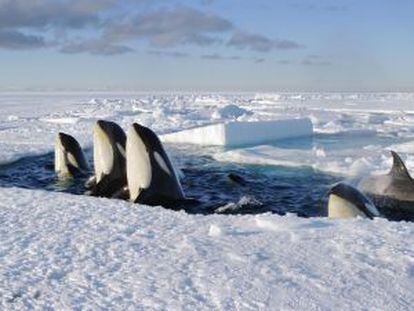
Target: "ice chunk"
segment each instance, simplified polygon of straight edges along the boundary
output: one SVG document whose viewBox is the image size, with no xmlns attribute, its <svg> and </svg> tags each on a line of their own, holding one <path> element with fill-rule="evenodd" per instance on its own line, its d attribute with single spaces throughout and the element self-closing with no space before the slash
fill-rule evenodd
<svg viewBox="0 0 414 311">
<path fill-rule="evenodd" d="M 92 104 L 100 104 L 103 102 L 101 100 L 96 98 L 93 98 L 87 103 Z"/>
<path fill-rule="evenodd" d="M 15 121 L 19 119 L 19 117 L 15 115 L 9 115 L 7 119 L 9 121 Z"/>
<path fill-rule="evenodd" d="M 44 122 L 60 124 L 76 124 L 79 120 L 79 118 L 75 117 L 60 117 L 62 118 L 56 117 L 57 118 L 51 117 L 48 117 L 44 118 L 40 118 L 39 120 Z"/>
<path fill-rule="evenodd" d="M 236 119 L 241 116 L 244 115 L 248 115 L 252 114 L 252 112 L 248 110 L 241 108 L 236 105 L 232 104 L 230 104 L 218 109 L 213 112 L 212 117 L 214 119 Z"/>
<path fill-rule="evenodd" d="M 222 235 L 223 234 L 223 230 L 217 225 L 213 224 L 211 224 L 209 230 L 208 235 L 212 237 L 217 237 Z"/>
<path fill-rule="evenodd" d="M 240 212 L 244 210 L 253 209 L 257 210 L 259 207 L 263 205 L 262 203 L 255 198 L 251 196 L 242 196 L 238 202 L 237 203 L 231 202 L 225 205 L 220 207 L 215 210 L 215 213 L 222 214 L 229 214 L 236 213 Z"/>
<path fill-rule="evenodd" d="M 236 122 L 220 123 L 181 131 L 167 134 L 161 136 L 162 142 L 175 143 L 187 143 L 205 145 L 232 146 L 249 145 L 258 144 L 275 140 L 296 137 L 311 136 L 313 132 L 313 125 L 309 118 L 301 119 L 288 119 L 268 121 L 246 122 Z"/>
</svg>

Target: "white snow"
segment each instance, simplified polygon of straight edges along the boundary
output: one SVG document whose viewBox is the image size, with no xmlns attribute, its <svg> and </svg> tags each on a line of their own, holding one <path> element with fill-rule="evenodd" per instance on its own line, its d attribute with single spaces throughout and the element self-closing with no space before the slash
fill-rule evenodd
<svg viewBox="0 0 414 311">
<path fill-rule="evenodd" d="M 310 219 L 266 214 L 255 216 L 189 215 L 160 208 L 141 207 L 121 201 L 17 189 L 2 189 L 0 205 L 1 232 L 0 249 L 0 309 L 125 309 L 192 310 L 199 309 L 230 310 L 260 309 L 285 310 L 410 310 L 414 302 L 413 284 L 414 280 L 414 228 L 411 224 L 390 222 L 379 219 L 372 221 L 357 219 L 346 220 Z"/>
<path fill-rule="evenodd" d="M 222 123 L 217 124 L 209 125 L 185 130 L 166 134 L 160 136 L 161 141 L 168 143 L 187 143 L 203 145 L 218 145 L 225 146 L 227 142 L 226 131 L 227 124 Z"/>
<path fill-rule="evenodd" d="M 347 151 L 339 150 L 327 151 L 322 148 L 304 149 L 290 149 L 264 145 L 259 146 L 218 152 L 213 155 L 214 159 L 224 162 L 234 162 L 248 164 L 269 165 L 295 167 L 306 166 L 322 172 L 349 177 L 361 175 L 368 172 L 383 173 L 387 172 L 391 166 L 391 157 L 387 149 L 381 150 L 376 148 L 373 150 L 368 146 L 355 152 L 348 150 Z M 411 160 L 406 163 L 412 164 Z M 356 157 L 353 153 L 357 153 Z"/>
<path fill-rule="evenodd" d="M 52 192 L 0 187 L 0 309 L 140 309 L 311 310 L 411 310 L 414 303 L 414 224 L 384 220 L 303 218 L 265 214 L 255 216 L 195 215 L 136 205 L 127 202 Z M 214 113 L 231 104 L 252 113 L 240 115 L 220 114 L 220 122 L 264 122 L 283 119 L 311 119 L 316 133 L 313 139 L 291 139 L 281 144 L 231 148 L 197 146 L 198 150 L 219 160 L 268 165 L 310 166 L 316 169 L 346 176 L 387 171 L 392 163 L 387 150 L 394 149 L 400 152 L 410 170 L 414 170 L 414 93 L 354 94 L 304 93 L 250 94 L 177 94 L 55 93 L 1 93 L 0 98 L 0 163 L 10 162 L 31 154 L 52 152 L 55 135 L 60 131 L 73 135 L 86 147 L 91 146 L 93 125 L 100 117 L 118 122 L 125 130 L 133 121 L 149 126 L 160 135 L 210 125 Z"/>
<path fill-rule="evenodd" d="M 236 105 L 232 104 L 225 106 L 221 108 L 216 109 L 213 113 L 212 116 L 213 119 L 228 119 L 230 118 L 235 119 L 239 118 L 244 115 L 250 115 L 253 113 L 252 112 L 246 109 L 241 108 Z"/>
<path fill-rule="evenodd" d="M 267 121 L 245 122 L 233 122 L 214 124 L 162 135 L 160 140 L 170 143 L 189 143 L 203 145 L 234 146 L 239 146 L 243 145 L 256 144 L 283 139 L 293 138 L 307 136 L 311 136 L 313 132 L 312 122 L 307 118 L 301 119 L 287 119 Z"/>
</svg>

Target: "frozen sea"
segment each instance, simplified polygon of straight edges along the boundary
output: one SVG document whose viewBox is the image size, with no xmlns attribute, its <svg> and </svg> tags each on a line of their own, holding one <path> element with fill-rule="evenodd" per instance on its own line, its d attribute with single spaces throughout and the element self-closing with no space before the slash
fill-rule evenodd
<svg viewBox="0 0 414 311">
<path fill-rule="evenodd" d="M 393 222 L 382 219 L 372 221 L 361 219 L 328 220 L 325 216 L 326 193 L 332 183 L 341 180 L 355 182 L 366 175 L 386 173 L 391 165 L 389 150 L 400 152 L 410 170 L 414 172 L 414 93 L 361 93 L 196 94 L 90 93 L 0 93 L 0 223 L 0 308 L 5 309 L 108 309 L 189 309 L 248 310 L 252 309 L 315 310 L 411 310 L 414 303 L 414 224 L 409 222 Z M 166 148 L 177 168 L 186 194 L 204 203 L 187 211 L 173 211 L 158 207 L 145 207 L 123 201 L 88 197 L 75 185 L 58 185 L 53 176 L 53 145 L 56 133 L 63 131 L 76 137 L 90 155 L 93 125 L 99 118 L 118 122 L 125 130 L 133 121 L 148 126 L 160 135 L 215 122 L 238 121 L 260 121 L 304 117 L 312 119 L 315 133 L 313 137 L 289 139 L 235 148 L 213 147 L 168 143 Z M 243 184 L 234 183 L 228 177 L 229 172 L 243 177 Z M 225 214 L 212 214 L 217 208 Z"/>
</svg>

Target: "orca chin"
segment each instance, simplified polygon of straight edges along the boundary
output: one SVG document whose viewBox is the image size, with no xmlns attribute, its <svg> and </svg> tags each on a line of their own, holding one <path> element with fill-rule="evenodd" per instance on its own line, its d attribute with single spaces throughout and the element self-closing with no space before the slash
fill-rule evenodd
<svg viewBox="0 0 414 311">
<path fill-rule="evenodd" d="M 84 154 L 80 145 L 75 138 L 70 135 L 60 132 L 56 138 L 55 145 L 55 149 L 54 168 L 58 178 L 62 179 L 76 177 L 85 175 L 89 171 L 89 167 L 85 158 Z"/>
<path fill-rule="evenodd" d="M 98 120 L 95 125 L 93 131 L 93 148 L 94 170 L 94 176 L 88 182 L 86 186 L 91 189 L 90 192 L 91 195 L 99 196 L 110 197 L 119 192 L 126 184 L 125 147 L 126 141 L 126 137 L 125 133 L 119 125 L 110 121 Z"/>
<path fill-rule="evenodd" d="M 128 129 L 127 135 L 126 152 L 127 179 L 130 196 L 130 200 L 134 202 L 151 205 L 159 205 L 166 206 L 168 202 L 183 200 L 185 197 L 180 183 L 173 166 L 158 137 L 151 129 L 135 123 Z"/>
<path fill-rule="evenodd" d="M 366 196 L 357 189 L 345 183 L 338 183 L 330 189 L 329 193 L 328 210 L 328 218 L 341 218 L 358 217 L 358 216 L 372 219 L 372 218 L 381 216 L 379 212 L 372 201 Z"/>
</svg>

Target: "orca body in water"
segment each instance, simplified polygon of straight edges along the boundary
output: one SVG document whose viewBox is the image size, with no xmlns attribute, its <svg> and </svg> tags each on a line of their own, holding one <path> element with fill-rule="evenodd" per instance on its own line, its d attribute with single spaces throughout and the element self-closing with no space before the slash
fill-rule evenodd
<svg viewBox="0 0 414 311">
<path fill-rule="evenodd" d="M 76 177 L 85 176 L 89 170 L 89 167 L 85 158 L 84 154 L 80 145 L 75 138 L 70 135 L 61 132 L 56 136 L 55 146 L 54 169 L 59 179 L 64 179 Z"/>
<path fill-rule="evenodd" d="M 185 199 L 181 185 L 172 164 L 157 135 L 150 129 L 135 123 L 128 129 L 127 135 L 126 154 L 127 180 L 131 201 L 144 204 L 168 206 L 172 203 Z"/>
<path fill-rule="evenodd" d="M 110 197 L 120 197 L 124 196 L 125 189 L 127 183 L 126 178 L 126 166 L 125 151 L 126 137 L 125 133 L 119 125 L 113 122 L 101 120 L 98 120 L 93 131 L 93 148 L 94 170 L 94 176 L 87 183 L 87 187 L 90 188 L 90 194 L 95 196 Z"/>
</svg>

